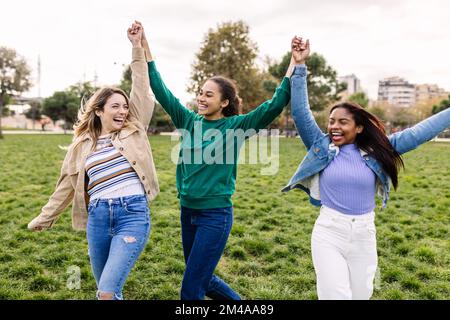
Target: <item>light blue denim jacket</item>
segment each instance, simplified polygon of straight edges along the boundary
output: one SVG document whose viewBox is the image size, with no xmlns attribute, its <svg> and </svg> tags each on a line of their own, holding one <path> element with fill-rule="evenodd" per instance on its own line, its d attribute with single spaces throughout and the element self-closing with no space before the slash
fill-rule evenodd
<svg viewBox="0 0 450 320">
<path fill-rule="evenodd" d="M 292 115 L 297 129 L 302 140 L 308 151 L 301 163 L 287 185 L 282 189 L 283 193 L 295 188 L 303 189 L 309 196 L 312 205 L 321 206 L 320 198 L 319 177 L 320 172 L 330 164 L 333 159 L 339 152 L 339 148 L 333 144 L 328 134 L 323 133 L 318 126 L 309 107 L 306 78 L 307 74 L 307 69 L 304 64 L 295 66 L 293 75 L 291 77 L 291 99 Z M 426 119 L 412 127 L 393 134 L 388 137 L 390 142 L 397 152 L 402 154 L 414 149 L 423 143 L 433 138 L 450 125 L 450 108 L 445 110 Z M 389 198 L 390 186 L 390 178 L 384 171 L 381 164 L 375 159 L 362 150 L 360 150 L 361 155 L 364 159 L 366 164 L 376 175 L 376 186 L 377 194 L 381 196 L 383 201 L 383 208 L 385 208 Z"/>
</svg>

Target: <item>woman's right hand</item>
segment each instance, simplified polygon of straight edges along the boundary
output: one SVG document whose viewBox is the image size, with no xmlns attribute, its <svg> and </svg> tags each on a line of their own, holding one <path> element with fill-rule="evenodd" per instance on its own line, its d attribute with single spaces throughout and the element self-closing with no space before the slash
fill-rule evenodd
<svg viewBox="0 0 450 320">
<path fill-rule="evenodd" d="M 133 46 L 134 47 L 142 47 L 141 43 L 143 31 L 142 27 L 134 23 L 133 23 L 131 27 L 127 29 L 127 35 Z"/>
<path fill-rule="evenodd" d="M 310 48 L 309 39 L 304 40 L 303 38 L 295 36 L 292 40 L 291 45 L 292 59 L 294 60 L 295 64 L 304 64 L 310 53 Z"/>
<path fill-rule="evenodd" d="M 29 221 L 27 228 L 32 231 L 42 231 L 47 229 L 50 228 L 51 224 L 52 224 L 51 222 L 43 223 L 41 218 L 40 216 L 36 216 L 30 223 Z"/>
</svg>

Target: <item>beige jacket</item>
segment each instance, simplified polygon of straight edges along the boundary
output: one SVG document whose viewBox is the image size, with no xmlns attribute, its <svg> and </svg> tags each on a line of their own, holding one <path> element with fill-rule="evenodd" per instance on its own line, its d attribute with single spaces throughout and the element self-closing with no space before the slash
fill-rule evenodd
<svg viewBox="0 0 450 320">
<path fill-rule="evenodd" d="M 143 185 L 149 201 L 153 200 L 159 192 L 159 187 L 150 145 L 146 132 L 154 109 L 154 96 L 150 89 L 148 70 L 143 48 L 133 48 L 131 68 L 132 74 L 132 89 L 130 95 L 128 125 L 113 135 L 112 142 L 116 148 L 129 162 L 135 170 Z M 69 147 L 62 166 L 61 173 L 54 192 L 47 203 L 42 209 L 41 213 L 28 224 L 28 228 L 32 230 L 50 228 L 68 205 L 72 202 L 72 227 L 77 230 L 85 230 L 87 221 L 87 206 L 90 198 L 86 192 L 87 178 L 85 167 L 86 158 L 92 150 L 93 140 L 86 134 L 75 139 Z"/>
</svg>

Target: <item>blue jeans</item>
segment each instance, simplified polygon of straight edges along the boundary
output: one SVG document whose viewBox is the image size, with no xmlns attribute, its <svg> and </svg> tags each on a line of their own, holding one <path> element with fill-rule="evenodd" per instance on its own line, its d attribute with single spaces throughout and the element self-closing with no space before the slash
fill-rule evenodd
<svg viewBox="0 0 450 320">
<path fill-rule="evenodd" d="M 100 293 L 106 293 L 113 294 L 113 299 L 122 300 L 122 289 L 128 275 L 146 244 L 148 240 L 150 232 L 150 214 L 146 197 L 143 194 L 110 199 L 95 199 L 90 202 L 88 208 L 87 235 L 89 250 L 89 255 L 92 269 L 97 285 L 97 299 Z"/>
<path fill-rule="evenodd" d="M 204 299 L 205 295 L 213 299 L 222 300 L 240 300 L 240 296 L 235 292 L 222 280 L 213 274 L 223 252 L 233 223 L 233 207 L 210 209 L 194 209 L 181 207 L 182 242 L 186 266 L 181 289 L 181 300 L 200 300 Z"/>
</svg>

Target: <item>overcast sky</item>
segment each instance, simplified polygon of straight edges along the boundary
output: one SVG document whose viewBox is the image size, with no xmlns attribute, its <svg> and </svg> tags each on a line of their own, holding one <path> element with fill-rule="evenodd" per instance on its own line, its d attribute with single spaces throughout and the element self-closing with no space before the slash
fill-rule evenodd
<svg viewBox="0 0 450 320">
<path fill-rule="evenodd" d="M 356 74 L 370 98 L 376 99 L 379 79 L 390 76 L 400 76 L 413 83 L 435 83 L 450 92 L 450 1 L 446 0 L 334 0 L 321 1 L 301 0 L 234 0 L 220 1 L 192 0 L 188 1 L 174 0 L 54 0 L 2 0 L 0 26 L 0 45 L 13 48 L 28 61 L 33 70 L 33 80 L 37 79 L 37 62 L 39 54 L 41 59 L 41 96 L 46 97 L 79 81 L 92 81 L 97 74 L 97 85 L 110 85 L 119 83 L 125 64 L 130 64 L 131 46 L 125 31 L 135 18 L 143 23 L 159 70 L 170 89 L 185 103 L 194 96 L 185 91 L 190 77 L 192 63 L 209 28 L 216 28 L 221 22 L 242 20 L 250 26 L 250 37 L 257 44 L 259 51 L 258 64 L 262 64 L 265 56 L 279 60 L 289 49 L 291 38 L 295 35 L 309 38 L 312 51 L 322 54 L 339 75 Z M 35 85 L 26 96 L 38 96 L 38 89 Z"/>
</svg>

